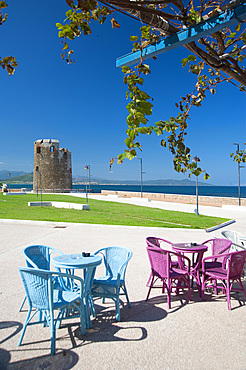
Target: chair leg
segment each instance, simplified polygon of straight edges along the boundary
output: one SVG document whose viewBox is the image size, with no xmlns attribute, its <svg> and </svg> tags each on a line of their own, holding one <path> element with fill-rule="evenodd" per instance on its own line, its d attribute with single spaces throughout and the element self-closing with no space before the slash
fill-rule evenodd
<svg viewBox="0 0 246 370">
<path fill-rule="evenodd" d="M 201 290 L 201 299 L 204 300 L 204 296 L 205 288 L 204 276 L 202 275 Z"/>
<path fill-rule="evenodd" d="M 42 320 L 42 312 L 40 309 L 37 316 L 37 322 L 41 322 Z M 44 326 L 48 326 L 45 324 L 44 322 Z"/>
<path fill-rule="evenodd" d="M 189 301 L 191 301 L 191 286 L 189 276 L 188 276 L 187 280 L 186 280 L 188 288 L 188 293 Z M 202 289 L 201 291 L 201 296 L 202 294 Z"/>
<path fill-rule="evenodd" d="M 85 311 L 86 325 L 87 328 L 91 328 L 92 326 L 90 317 L 89 304 L 89 298 L 87 297 L 88 298 L 84 298 L 84 307 Z"/>
<path fill-rule="evenodd" d="M 126 284 L 122 285 L 122 288 L 126 297 L 128 307 L 131 308 L 131 303 L 130 303 L 128 295 L 127 290 L 125 286 L 125 285 Z"/>
<path fill-rule="evenodd" d="M 150 282 L 152 277 L 152 273 L 151 273 L 147 282 L 146 286 L 148 286 Z"/>
<path fill-rule="evenodd" d="M 22 342 L 26 329 L 27 326 L 30 319 L 31 313 L 32 308 L 30 306 L 29 308 L 26 320 L 24 324 L 20 339 L 19 340 L 18 346 L 20 346 Z"/>
<path fill-rule="evenodd" d="M 60 310 L 56 320 L 56 329 L 59 329 L 60 328 L 62 319 L 66 316 L 66 310 L 64 311 L 65 310 Z M 49 324 L 45 325 L 48 326 L 48 325 Z"/>
<path fill-rule="evenodd" d="M 214 291 L 215 295 L 218 295 L 217 282 L 215 278 L 214 280 Z"/>
<path fill-rule="evenodd" d="M 201 283 L 199 271 L 197 271 L 196 273 L 195 280 L 196 278 L 197 289 L 198 287 L 199 296 L 201 297 L 202 294 Z"/>
<path fill-rule="evenodd" d="M 162 294 L 166 293 L 165 292 L 166 284 L 165 286 L 165 281 L 163 280 L 162 290 Z"/>
<path fill-rule="evenodd" d="M 119 294 L 115 301 L 116 313 L 116 320 L 119 321 L 120 321 L 120 314 L 119 299 Z"/>
<path fill-rule="evenodd" d="M 231 281 L 227 280 L 226 288 L 227 302 L 228 306 L 228 310 L 231 310 L 230 294 L 230 282 Z"/>
<path fill-rule="evenodd" d="M 56 331 L 54 323 L 54 320 L 52 319 L 50 324 L 51 340 L 51 356 L 53 356 L 55 354 L 56 350 Z"/>
<path fill-rule="evenodd" d="M 167 291 L 167 298 L 168 308 L 171 309 L 171 288 L 172 284 L 171 280 L 168 280 L 167 283 L 166 287 Z"/>
<path fill-rule="evenodd" d="M 82 302 L 81 301 L 80 312 L 80 319 L 81 331 L 81 335 L 85 335 L 86 333 L 85 316 L 85 312 L 84 307 Z"/>
<path fill-rule="evenodd" d="M 154 280 L 154 276 L 152 276 L 152 278 L 149 289 L 147 294 L 146 301 L 148 301 L 151 289 L 152 289 L 152 285 Z"/>
<path fill-rule="evenodd" d="M 19 311 L 20 313 L 23 307 L 27 297 L 25 296 L 23 300 L 19 309 Z"/>
<path fill-rule="evenodd" d="M 91 313 L 94 318 L 97 317 L 97 316 L 93 300 L 91 295 L 89 295 L 89 305 L 91 312 Z"/>
</svg>

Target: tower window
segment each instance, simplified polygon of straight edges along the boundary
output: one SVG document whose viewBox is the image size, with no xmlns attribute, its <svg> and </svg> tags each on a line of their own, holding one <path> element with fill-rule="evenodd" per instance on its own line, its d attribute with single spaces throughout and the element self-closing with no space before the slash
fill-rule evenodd
<svg viewBox="0 0 246 370">
<path fill-rule="evenodd" d="M 41 147 L 39 145 L 36 149 L 36 151 L 39 155 L 41 152 Z"/>
<path fill-rule="evenodd" d="M 50 147 L 50 152 L 55 152 L 55 147 L 53 146 Z"/>
</svg>

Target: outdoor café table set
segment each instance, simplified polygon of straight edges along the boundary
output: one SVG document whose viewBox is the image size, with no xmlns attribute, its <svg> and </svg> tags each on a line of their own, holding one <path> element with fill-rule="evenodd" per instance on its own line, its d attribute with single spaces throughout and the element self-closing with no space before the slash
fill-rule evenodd
<svg viewBox="0 0 246 370">
<path fill-rule="evenodd" d="M 213 289 L 215 294 L 218 294 L 218 289 L 222 289 L 222 292 L 226 294 L 228 309 L 231 310 L 230 293 L 233 288 L 233 282 L 236 281 L 239 286 L 235 290 L 243 292 L 246 298 L 246 293 L 241 281 L 242 274 L 246 257 L 246 250 L 236 250 L 232 247 L 232 242 L 227 239 L 217 238 L 208 240 L 200 244 L 196 243 L 175 243 L 156 237 L 146 237 L 147 247 L 147 251 L 151 268 L 151 272 L 147 284 L 149 288 L 146 300 L 148 301 L 152 288 L 161 288 L 155 284 L 160 281 L 162 282 L 162 294 L 166 291 L 168 307 L 171 308 L 171 293 L 174 288 L 177 295 L 181 288 L 188 287 L 189 299 L 191 301 L 191 284 L 193 288 L 193 280 L 195 280 L 200 297 L 204 299 L 205 288 L 209 287 Z M 209 247 L 211 248 L 210 256 L 204 258 L 204 253 L 208 251 Z M 186 256 L 191 254 L 191 260 Z M 218 281 L 221 285 L 216 285 Z"/>
<path fill-rule="evenodd" d="M 20 312 L 27 298 L 29 305 L 29 309 L 19 342 L 21 346 L 27 325 L 39 324 L 42 323 L 46 326 L 50 326 L 51 340 L 51 355 L 55 355 L 56 328 L 59 328 L 63 319 L 79 318 L 81 334 L 85 336 L 86 328 L 92 328 L 90 313 L 96 318 L 96 313 L 93 301 L 93 298 L 102 298 L 104 303 L 105 298 L 110 298 L 114 300 L 116 311 L 116 320 L 120 321 L 119 295 L 125 295 L 129 308 L 130 304 L 125 284 L 125 273 L 128 262 L 132 256 L 132 251 L 126 248 L 120 247 L 108 247 L 100 249 L 93 254 L 83 252 L 80 254 L 64 254 L 55 248 L 39 245 L 35 245 L 24 248 L 23 253 L 26 261 L 27 267 L 19 267 L 19 270 L 26 294 L 19 310 Z M 97 278 L 95 278 L 96 267 L 104 262 L 105 272 L 105 276 Z M 36 313 L 37 313 L 37 322 L 30 322 Z M 56 271 L 51 270 L 52 264 Z M 83 273 L 76 272 L 79 268 Z M 55 309 L 59 314 L 54 315 Z M 56 257 L 51 255 L 56 253 Z"/>
</svg>

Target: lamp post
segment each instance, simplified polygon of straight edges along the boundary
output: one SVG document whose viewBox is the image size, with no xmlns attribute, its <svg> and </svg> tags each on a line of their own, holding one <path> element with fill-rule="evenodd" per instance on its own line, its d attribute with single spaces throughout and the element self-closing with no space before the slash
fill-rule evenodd
<svg viewBox="0 0 246 370">
<path fill-rule="evenodd" d="M 142 171 L 142 158 L 138 158 L 140 161 L 140 176 L 141 190 L 141 199 L 143 197 L 143 193 L 142 189 L 143 185 L 143 176 L 142 176 L 145 172 Z"/>
<path fill-rule="evenodd" d="M 38 196 L 38 180 L 39 170 L 39 166 L 36 166 L 36 170 L 37 184 L 37 198 Z"/>
<path fill-rule="evenodd" d="M 89 173 L 88 179 L 89 179 L 88 183 L 89 181 L 89 190 L 88 188 L 89 192 L 89 194 L 91 189 L 90 188 L 91 186 L 90 175 L 91 177 L 90 172 L 90 165 L 87 165 Z"/>
<path fill-rule="evenodd" d="M 240 189 L 241 191 L 240 186 L 240 169 L 245 167 L 243 165 L 242 167 L 238 161 L 238 192 L 239 206 L 241 206 L 241 196 L 240 194 L 241 192 Z M 237 153 L 239 153 L 239 143 L 234 143 L 232 144 L 237 146 Z"/>
<path fill-rule="evenodd" d="M 196 208 L 195 212 L 198 216 L 199 215 L 198 204 L 198 174 L 196 177 Z M 196 162 L 196 167 L 197 165 L 197 163 L 201 161 L 200 160 L 198 156 L 195 156 L 192 160 L 192 161 Z"/>
<path fill-rule="evenodd" d="M 9 194 L 10 192 L 10 179 L 11 173 L 8 173 L 9 179 Z"/>
<path fill-rule="evenodd" d="M 87 164 L 84 168 L 86 171 L 86 203 L 88 203 L 88 194 L 87 189 L 88 175 L 88 170 L 89 168 Z"/>
<path fill-rule="evenodd" d="M 40 188 L 41 202 L 41 207 L 42 205 L 42 183 L 41 179 L 42 181 L 41 176 L 41 172 L 39 172 L 40 182 Z"/>
</svg>

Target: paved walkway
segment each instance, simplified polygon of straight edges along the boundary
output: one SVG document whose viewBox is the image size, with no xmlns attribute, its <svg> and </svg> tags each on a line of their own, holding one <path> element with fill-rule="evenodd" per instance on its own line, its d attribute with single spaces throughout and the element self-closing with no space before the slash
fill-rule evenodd
<svg viewBox="0 0 246 370">
<path fill-rule="evenodd" d="M 0 369 L 118 369 L 236 369 L 241 370 L 246 368 L 245 334 L 246 330 L 246 310 L 245 299 L 241 293 L 232 293 L 232 311 L 227 310 L 226 297 L 222 294 L 216 296 L 207 292 L 205 301 L 201 301 L 195 288 L 192 294 L 192 301 L 188 303 L 186 290 L 172 299 L 172 308 L 168 310 L 165 296 L 158 290 L 152 292 L 149 302 L 145 301 L 147 292 L 146 283 L 150 270 L 146 250 L 145 237 L 154 235 L 176 242 L 202 242 L 214 236 L 220 237 L 221 228 L 209 234 L 204 230 L 172 229 L 78 224 L 26 221 L 0 220 L 0 252 L 1 256 L 0 271 L 1 280 L 0 293 L 1 320 L 0 327 Z M 81 337 L 77 326 L 64 326 L 57 331 L 57 356 L 50 357 L 49 329 L 38 326 L 28 327 L 22 346 L 17 347 L 21 329 L 25 319 L 27 306 L 26 304 L 24 312 L 17 312 L 24 295 L 22 284 L 18 272 L 18 266 L 24 266 L 24 260 L 21 252 L 24 247 L 34 244 L 48 245 L 59 249 L 65 253 L 79 253 L 83 251 L 93 252 L 102 247 L 116 245 L 130 247 L 133 251 L 133 257 L 129 264 L 126 276 L 128 291 L 132 306 L 130 310 L 125 304 L 121 310 L 122 322 L 114 323 L 114 306 L 107 300 L 105 305 L 97 301 L 98 318 L 92 320 L 92 329 L 88 330 L 85 337 Z M 230 211 L 223 216 L 233 218 L 237 221 L 223 229 L 238 230 L 245 234 L 245 215 L 243 211 L 238 212 Z M 200 206 L 200 213 L 207 212 L 217 215 L 218 209 L 203 210 Z M 179 210 L 186 210 L 188 205 L 178 205 Z M 153 206 L 154 202 L 150 202 L 147 206 Z M 169 203 L 168 207 L 175 206 Z"/>
</svg>

